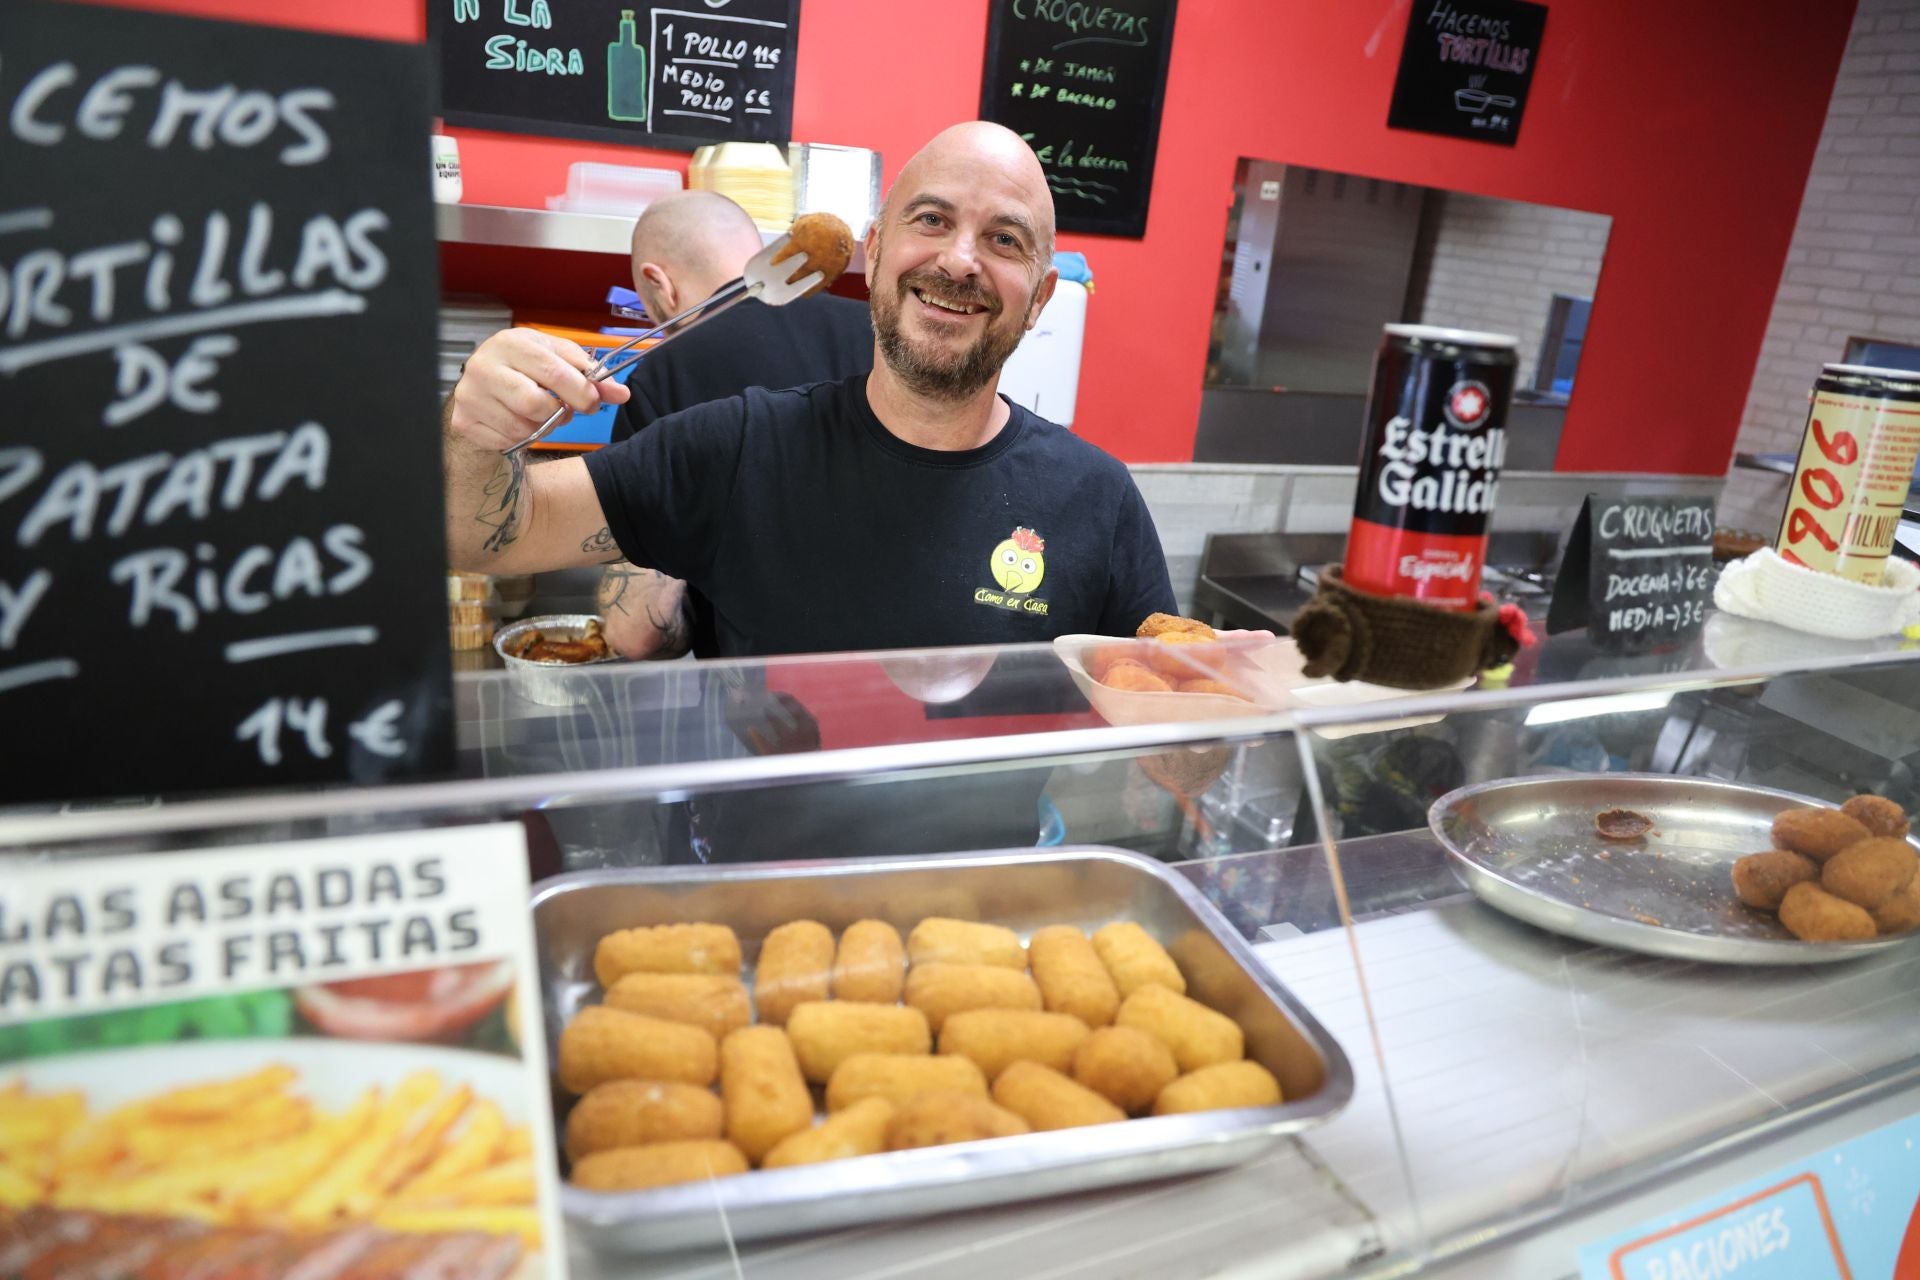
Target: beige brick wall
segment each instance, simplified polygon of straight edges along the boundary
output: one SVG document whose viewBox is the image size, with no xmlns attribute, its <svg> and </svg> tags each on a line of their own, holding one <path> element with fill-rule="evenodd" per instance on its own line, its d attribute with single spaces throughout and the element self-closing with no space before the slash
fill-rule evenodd
<svg viewBox="0 0 1920 1280">
<path fill-rule="evenodd" d="M 1425 275 L 1426 286 L 1419 321 L 1427 324 L 1512 334 L 1519 338 L 1517 388 L 1532 385 L 1554 293 L 1592 299 L 1612 219 L 1604 215 L 1523 202 L 1452 192 L 1436 192 L 1430 198 L 1441 203 L 1432 243 L 1422 243 L 1416 253 L 1414 277 Z"/>
<path fill-rule="evenodd" d="M 1920 345 L 1920 0 L 1860 0 L 1810 176 L 1738 436 L 1737 451 L 1772 452 L 1797 450 L 1805 420 L 1807 394 L 1821 364 L 1843 359 L 1849 338 L 1866 337 Z M 1722 498 L 1720 522 L 1772 535 L 1784 506 L 1787 478 L 1734 467 Z"/>
</svg>

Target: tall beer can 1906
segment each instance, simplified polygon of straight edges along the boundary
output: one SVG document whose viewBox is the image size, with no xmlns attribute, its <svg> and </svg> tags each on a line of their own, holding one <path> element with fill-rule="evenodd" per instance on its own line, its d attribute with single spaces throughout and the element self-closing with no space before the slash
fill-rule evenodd
<svg viewBox="0 0 1920 1280">
<path fill-rule="evenodd" d="M 1789 562 L 1863 583 L 1880 584 L 1902 515 L 1920 448 L 1920 372 L 1827 363 L 1816 380 L 1810 396 L 1810 409 L 1775 548 Z"/>
<path fill-rule="evenodd" d="M 1490 520 L 1506 450 L 1505 422 L 1515 380 L 1517 339 L 1510 336 L 1413 325 L 1389 324 L 1373 365 L 1354 514 L 1342 573 L 1349 586 L 1371 593 L 1413 598 L 1433 606 L 1465 610 L 1476 607 Z"/>
</svg>

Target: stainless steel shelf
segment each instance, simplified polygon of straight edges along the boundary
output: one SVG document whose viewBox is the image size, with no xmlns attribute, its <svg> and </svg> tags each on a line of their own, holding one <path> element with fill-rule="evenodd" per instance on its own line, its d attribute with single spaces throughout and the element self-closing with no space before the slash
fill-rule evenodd
<svg viewBox="0 0 1920 1280">
<path fill-rule="evenodd" d="M 633 219 L 616 216 L 559 212 L 512 207 L 468 204 L 435 204 L 437 238 L 443 242 L 610 254 L 625 257 L 629 252 Z"/>
<path fill-rule="evenodd" d="M 436 234 L 440 242 L 608 254 L 625 257 L 629 254 L 633 219 L 624 216 L 588 214 L 477 204 L 435 204 Z M 864 247 L 857 240 L 847 271 L 856 274 L 864 272 Z M 770 243 L 779 233 L 762 231 L 763 240 Z"/>
</svg>

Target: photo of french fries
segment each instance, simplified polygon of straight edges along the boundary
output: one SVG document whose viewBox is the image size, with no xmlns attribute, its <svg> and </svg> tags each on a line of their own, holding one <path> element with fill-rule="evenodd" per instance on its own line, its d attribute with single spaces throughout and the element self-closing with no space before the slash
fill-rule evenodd
<svg viewBox="0 0 1920 1280">
<path fill-rule="evenodd" d="M 111 1226 L 97 1235 L 122 1240 L 128 1224 L 161 1224 L 167 1243 L 156 1255 L 113 1271 L 127 1276 L 175 1275 L 180 1251 L 270 1246 L 294 1261 L 310 1252 L 353 1257 L 356 1275 L 397 1273 L 430 1260 L 464 1276 L 527 1276 L 537 1265 L 541 1233 L 533 1137 L 527 1125 L 510 1123 L 498 1103 L 427 1068 L 362 1088 L 350 1103 L 332 1108 L 316 1103 L 295 1066 L 277 1060 L 252 1070 L 149 1093 L 103 1108 L 83 1088 L 33 1087 L 0 1067 L 0 1272 L 22 1275 L 25 1262 L 5 1256 L 40 1237 L 74 1239 L 80 1227 Z M 63 1275 L 57 1259 L 36 1258 L 37 1274 Z M 298 1060 L 301 1042 L 290 1042 L 287 1058 Z"/>
</svg>

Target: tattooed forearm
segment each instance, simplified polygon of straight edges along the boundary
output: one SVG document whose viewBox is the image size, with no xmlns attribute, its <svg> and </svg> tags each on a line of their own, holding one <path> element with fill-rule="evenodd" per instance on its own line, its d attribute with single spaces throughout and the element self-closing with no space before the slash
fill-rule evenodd
<svg viewBox="0 0 1920 1280">
<path fill-rule="evenodd" d="M 644 601 L 648 621 L 661 636 L 658 656 L 678 656 L 688 651 L 691 644 L 691 611 L 690 602 L 682 584 L 655 574 L 661 585 L 680 585 L 683 589 L 676 591 L 656 591 L 648 593 Z"/>
<path fill-rule="evenodd" d="M 482 550 L 494 553 L 502 552 L 519 538 L 522 528 L 522 502 L 525 485 L 525 463 L 523 455 L 517 452 L 503 457 L 499 466 L 483 487 L 481 504 L 474 516 L 475 522 L 491 530 L 482 543 Z"/>
<path fill-rule="evenodd" d="M 627 601 L 636 578 L 645 572 L 625 563 L 618 563 L 605 570 L 596 593 L 597 607 L 603 615 L 615 612 L 626 614 L 630 613 Z"/>
<path fill-rule="evenodd" d="M 596 592 L 596 606 L 607 622 L 607 637 L 616 649 L 627 657 L 670 658 L 685 654 L 691 646 L 691 608 L 683 583 L 656 571 L 618 562 L 604 570 Z"/>
<path fill-rule="evenodd" d="M 610 528 L 603 526 L 600 530 L 582 542 L 580 550 L 584 553 L 606 555 L 611 552 L 610 557 L 605 563 L 614 563 L 622 559 L 619 549 L 610 532 Z"/>
</svg>

